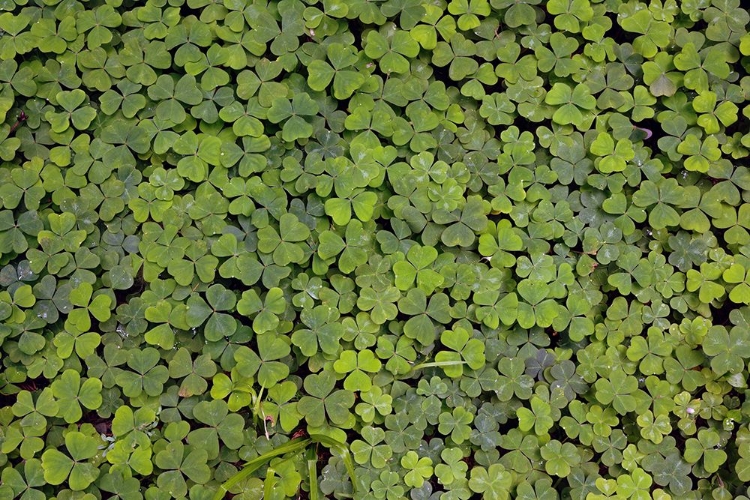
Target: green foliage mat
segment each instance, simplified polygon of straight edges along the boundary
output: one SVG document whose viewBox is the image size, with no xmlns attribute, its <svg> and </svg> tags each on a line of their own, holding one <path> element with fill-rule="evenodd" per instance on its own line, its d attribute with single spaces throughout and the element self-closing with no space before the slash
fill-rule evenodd
<svg viewBox="0 0 750 500">
<path fill-rule="evenodd" d="M 282 498 L 432 499 L 747 499 L 750 479 L 750 402 L 747 378 L 750 355 L 750 14 L 735 0 L 149 0 L 0 0 L 0 499 L 139 499 Z"/>
</svg>

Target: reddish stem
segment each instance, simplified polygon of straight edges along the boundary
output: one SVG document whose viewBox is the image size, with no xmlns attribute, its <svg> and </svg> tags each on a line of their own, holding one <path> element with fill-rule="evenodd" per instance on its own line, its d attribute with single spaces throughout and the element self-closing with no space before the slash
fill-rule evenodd
<svg viewBox="0 0 750 500">
<path fill-rule="evenodd" d="M 24 111 L 21 111 L 19 115 L 17 120 L 11 128 L 9 133 L 12 134 L 23 122 L 27 120 L 28 116 L 26 115 Z"/>
</svg>

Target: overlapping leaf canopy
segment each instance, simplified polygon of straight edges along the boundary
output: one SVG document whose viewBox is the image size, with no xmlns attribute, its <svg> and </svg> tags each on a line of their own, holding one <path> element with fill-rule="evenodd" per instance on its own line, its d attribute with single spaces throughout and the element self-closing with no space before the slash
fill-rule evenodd
<svg viewBox="0 0 750 500">
<path fill-rule="evenodd" d="M 217 0 L 0 0 L 0 498 L 127 499 L 211 498 L 243 463 L 270 452 L 304 432 L 347 444 L 356 468 L 352 485 L 345 454 L 278 457 L 229 490 L 237 498 L 285 497 L 388 499 L 544 498 L 722 499 L 750 497 L 750 407 L 747 400 L 750 351 L 750 52 L 749 15 L 738 0 L 548 0 Z"/>
</svg>

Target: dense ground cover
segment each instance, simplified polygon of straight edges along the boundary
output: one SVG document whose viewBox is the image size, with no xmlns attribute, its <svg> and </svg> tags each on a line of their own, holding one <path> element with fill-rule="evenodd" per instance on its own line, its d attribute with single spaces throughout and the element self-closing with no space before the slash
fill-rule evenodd
<svg viewBox="0 0 750 500">
<path fill-rule="evenodd" d="M 750 135 L 749 16 L 737 0 L 642 1 L 538 0 L 283 0 L 279 1 L 203 0 L 0 0 L 0 493 L 1 499 L 221 499 L 225 487 L 234 498 L 489 499 L 746 499 L 750 470 L 750 404 L 747 380 L 750 355 Z"/>
</svg>

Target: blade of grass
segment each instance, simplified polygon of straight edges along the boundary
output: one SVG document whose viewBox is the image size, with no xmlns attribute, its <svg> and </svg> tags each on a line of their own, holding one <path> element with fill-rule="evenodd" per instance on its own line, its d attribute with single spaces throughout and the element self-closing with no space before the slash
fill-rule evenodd
<svg viewBox="0 0 750 500">
<path fill-rule="evenodd" d="M 226 493 L 236 484 L 247 478 L 251 474 L 271 459 L 275 457 L 289 453 L 298 453 L 305 449 L 312 441 L 308 438 L 296 438 L 265 453 L 246 463 L 242 470 L 237 473 L 220 486 L 212 500 L 219 500 L 223 499 Z"/>
<path fill-rule="evenodd" d="M 315 447 L 309 447 L 307 451 L 307 463 L 309 482 L 309 500 L 319 500 L 320 498 L 318 486 L 317 463 L 317 452 Z"/>
<path fill-rule="evenodd" d="M 347 445 L 334 439 L 329 436 L 320 434 L 311 434 L 310 439 L 320 443 L 328 448 L 342 459 L 352 482 L 352 490 L 356 493 L 356 487 L 354 463 L 353 461 Z"/>
<path fill-rule="evenodd" d="M 276 484 L 275 470 L 271 467 L 268 467 L 266 477 L 264 485 L 264 499 L 270 499 L 273 492 L 274 487 Z"/>
<path fill-rule="evenodd" d="M 454 366 L 467 364 L 467 361 L 442 361 L 436 362 L 423 363 L 413 366 L 412 369 L 413 371 L 419 369 L 431 367 L 435 367 Z"/>
</svg>

